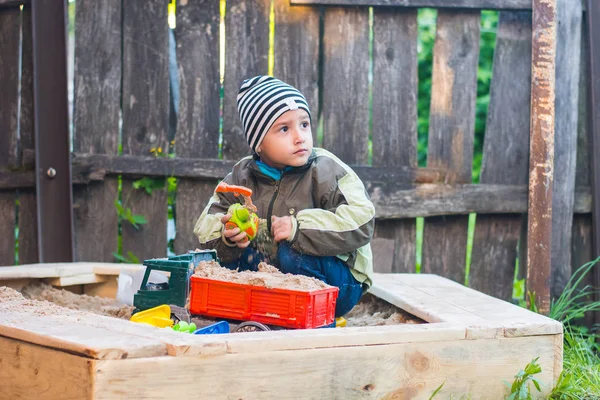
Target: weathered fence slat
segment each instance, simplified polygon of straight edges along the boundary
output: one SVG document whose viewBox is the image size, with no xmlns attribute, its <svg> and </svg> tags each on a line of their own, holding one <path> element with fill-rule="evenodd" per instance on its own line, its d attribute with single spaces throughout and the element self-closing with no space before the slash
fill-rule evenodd
<svg viewBox="0 0 600 400">
<path fill-rule="evenodd" d="M 21 85 L 20 130 L 21 166 L 25 164 L 24 152 L 28 151 L 33 152 L 35 148 L 34 137 L 33 70 L 32 33 L 31 6 L 26 5 L 22 13 L 22 52 Z M 37 203 L 34 189 L 19 189 L 18 221 L 19 227 L 18 235 L 19 247 L 18 251 L 20 264 L 38 263 L 37 212 Z"/>
<path fill-rule="evenodd" d="M 83 153 L 117 155 L 120 109 L 121 83 L 121 3 L 117 0 L 109 0 L 101 2 L 83 1 L 76 4 L 76 19 L 74 89 L 75 102 L 74 117 L 74 151 Z M 112 253 L 117 250 L 118 220 L 115 202 L 118 198 L 118 177 L 108 177 L 104 182 L 74 188 L 73 193 L 74 204 L 75 252 L 77 261 L 114 261 Z"/>
<path fill-rule="evenodd" d="M 427 8 L 459 8 L 490 9 L 525 10 L 531 10 L 532 5 L 530 0 L 291 0 L 292 4 L 328 5 L 335 6 L 393 6 L 404 7 Z"/>
<path fill-rule="evenodd" d="M 236 98 L 242 81 L 257 75 L 266 75 L 268 71 L 269 31 L 270 0 L 228 0 L 226 4 L 225 22 L 226 36 L 223 114 L 222 153 L 224 159 L 236 160 L 250 153 L 238 115 Z"/>
<path fill-rule="evenodd" d="M 274 76 L 295 87 L 305 96 L 311 110 L 313 142 L 317 144 L 317 130 L 319 106 L 319 46 L 320 42 L 319 15 L 319 9 L 315 7 L 290 6 L 289 0 L 275 0 Z"/>
<path fill-rule="evenodd" d="M 492 78 L 481 175 L 479 180 L 483 184 L 527 184 L 529 139 L 531 63 L 531 12 L 501 12 L 499 17 Z M 517 214 L 507 215 L 478 214 L 475 229 L 469 281 L 470 286 L 487 294 L 509 301 L 512 296 L 512 287 L 522 216 Z"/>
<path fill-rule="evenodd" d="M 388 167 L 404 166 L 417 167 L 417 42 L 418 30 L 416 9 L 407 9 L 375 8 L 373 18 L 374 39 L 373 52 L 373 125 L 372 129 L 373 151 L 373 166 Z M 378 221 L 372 243 L 375 268 L 377 272 L 414 272 L 416 263 L 416 219 L 408 219 L 399 221 Z"/>
<path fill-rule="evenodd" d="M 597 1 L 587 0 L 586 5 L 587 33 L 588 39 L 586 51 L 589 55 L 588 88 L 589 92 L 588 99 L 589 110 L 588 111 L 589 143 L 592 193 L 594 193 L 593 215 L 593 251 L 594 257 L 598 257 L 600 253 L 600 162 L 597 156 L 600 152 L 600 113 L 597 112 L 600 105 L 600 27 L 597 22 L 600 18 L 600 5 Z M 600 268 L 596 267 L 593 272 L 593 284 L 596 288 L 600 287 Z M 595 301 L 600 301 L 600 292 L 596 291 L 594 298 Z M 600 311 L 596 315 L 596 323 L 600 323 Z"/>
<path fill-rule="evenodd" d="M 555 115 L 555 70 L 556 42 L 556 0 L 533 0 L 532 27 L 532 87 L 531 114 L 529 192 L 527 272 L 527 291 L 535 296 L 538 311 L 543 314 L 547 314 L 550 308 L 552 223 L 552 199 Z M 529 295 L 528 302 L 533 300 Z"/>
<path fill-rule="evenodd" d="M 162 150 L 165 155 L 168 150 L 167 132 L 169 117 L 168 42 L 167 5 L 163 0 L 152 0 L 141 3 L 128 1 L 123 4 L 123 86 L 122 90 L 123 106 L 123 154 L 134 155 L 148 155 L 153 148 Z M 140 259 L 166 255 L 167 239 L 167 194 L 166 189 L 154 190 L 150 196 L 143 190 L 135 190 L 132 186 L 133 181 L 123 178 L 122 187 L 123 206 L 131 208 L 134 214 L 144 215 L 148 222 L 137 230 L 130 224 L 124 221 L 122 228 L 122 244 L 124 253 L 130 251 Z"/>
<path fill-rule="evenodd" d="M 0 170 L 17 167 L 18 115 L 19 57 L 20 37 L 20 10 L 16 9 L 0 10 L 0 141 Z M 0 192 L 0 265 L 14 265 L 15 257 L 16 194 L 14 190 Z"/>
<path fill-rule="evenodd" d="M 368 159 L 369 113 L 368 101 L 369 41 L 369 17 L 367 8 L 346 7 L 348 8 L 329 8 L 325 10 L 324 25 L 324 86 L 322 111 L 324 120 L 324 147 L 333 152 L 346 163 L 367 165 Z"/>
<path fill-rule="evenodd" d="M 218 154 L 220 101 L 219 62 L 219 27 L 220 15 L 219 2 L 212 0 L 180 2 L 177 7 L 177 23 L 176 32 L 179 71 L 180 93 L 177 133 L 175 139 L 176 156 L 183 157 L 211 158 Z M 177 254 L 193 250 L 197 244 L 193 231 L 194 225 L 212 194 L 217 181 L 213 179 L 203 180 L 180 179 L 178 183 L 175 215 L 176 233 L 174 248 Z M 206 57 L 207 53 L 213 56 Z"/>
<path fill-rule="evenodd" d="M 446 179 L 447 183 L 464 183 L 471 182 L 476 93 L 477 85 L 476 74 L 478 62 L 480 30 L 480 11 L 470 11 L 456 12 L 440 10 L 437 17 L 437 34 L 434 50 L 428 154 L 427 166 L 447 168 L 448 172 Z M 462 283 L 465 277 L 465 262 L 468 222 L 468 216 L 449 216 L 425 219 L 423 238 L 422 263 L 422 272 L 436 273 Z"/>
<path fill-rule="evenodd" d="M 591 170 L 588 125 L 588 111 L 589 56 L 587 52 L 588 39 L 586 35 L 586 20 L 583 18 L 581 28 L 581 52 L 579 84 L 577 144 L 575 187 L 591 186 Z M 591 212 L 584 214 L 574 214 L 573 219 L 571 253 L 571 274 L 583 265 L 593 259 L 593 247 L 592 216 Z M 585 318 L 585 323 L 590 329 L 595 322 L 600 322 L 600 311 L 595 314 L 589 313 Z M 593 274 L 588 274 L 581 283 L 581 288 L 589 285 L 593 286 Z"/>
<path fill-rule="evenodd" d="M 581 35 L 582 5 L 580 1 L 562 0 L 557 0 L 556 88 L 555 117 L 554 178 L 552 200 L 552 238 L 551 261 L 552 276 L 551 296 L 555 298 L 561 294 L 571 275 L 571 254 L 570 250 L 572 230 L 574 193 L 576 165 L 577 137 L 578 113 L 574 112 L 577 108 L 579 100 L 578 96 L 581 52 Z"/>
</svg>

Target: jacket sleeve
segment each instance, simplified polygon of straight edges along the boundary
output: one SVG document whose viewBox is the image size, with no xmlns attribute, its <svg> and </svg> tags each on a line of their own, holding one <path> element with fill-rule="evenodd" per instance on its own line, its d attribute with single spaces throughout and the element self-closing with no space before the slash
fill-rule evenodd
<svg viewBox="0 0 600 400">
<path fill-rule="evenodd" d="M 208 203 L 195 225 L 194 234 L 199 238 L 199 249 L 215 249 L 219 258 L 224 262 L 229 262 L 239 259 L 244 250 L 234 245 L 232 246 L 225 242 L 222 235 L 223 229 L 221 218 L 226 214 L 229 207 L 232 203 L 237 202 L 234 196 L 228 193 L 217 193 L 215 192 Z"/>
<path fill-rule="evenodd" d="M 375 215 L 375 209 L 369 198 L 362 182 L 354 172 L 349 170 L 347 174 L 340 178 L 329 193 L 325 194 L 321 199 L 321 208 L 304 209 L 296 214 L 295 232 L 291 241 L 292 248 L 304 254 L 323 256 L 333 256 L 354 251 L 370 242 L 374 231 Z"/>
</svg>

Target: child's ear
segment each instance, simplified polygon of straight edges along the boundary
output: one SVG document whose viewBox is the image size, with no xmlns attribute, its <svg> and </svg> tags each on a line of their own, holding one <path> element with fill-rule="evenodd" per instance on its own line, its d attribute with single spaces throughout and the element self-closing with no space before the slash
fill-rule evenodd
<svg viewBox="0 0 600 400">
<path fill-rule="evenodd" d="M 260 155 L 261 151 L 261 147 L 259 146 L 257 146 L 256 151 L 256 153 Z"/>
</svg>

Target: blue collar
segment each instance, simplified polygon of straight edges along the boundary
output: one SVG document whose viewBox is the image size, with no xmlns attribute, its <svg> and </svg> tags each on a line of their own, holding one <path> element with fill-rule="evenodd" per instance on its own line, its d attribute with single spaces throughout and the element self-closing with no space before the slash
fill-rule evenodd
<svg viewBox="0 0 600 400">
<path fill-rule="evenodd" d="M 282 170 L 272 167 L 266 164 L 259 160 L 257 160 L 256 163 L 262 173 L 272 178 L 277 181 L 280 180 L 284 172 L 286 172 L 292 169 L 294 167 L 287 166 L 289 167 L 286 167 Z"/>
</svg>

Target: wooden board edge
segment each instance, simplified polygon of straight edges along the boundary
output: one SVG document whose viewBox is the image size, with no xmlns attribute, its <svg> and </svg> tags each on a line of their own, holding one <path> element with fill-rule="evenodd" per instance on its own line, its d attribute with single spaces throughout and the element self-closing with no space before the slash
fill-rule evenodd
<svg viewBox="0 0 600 400">
<path fill-rule="evenodd" d="M 72 276 L 65 277 L 51 278 L 44 279 L 45 282 L 51 285 L 56 287 L 60 287 L 78 285 L 82 285 L 100 283 L 106 282 L 109 278 L 107 276 L 99 275 L 92 273 L 90 274 L 83 274 Z"/>
<path fill-rule="evenodd" d="M 111 398 L 120 393 L 132 398 L 144 398 L 168 393 L 172 389 L 163 381 L 177 379 L 177 389 L 185 392 L 201 391 L 204 397 L 252 398 L 260 393 L 261 398 L 280 397 L 282 393 L 301 393 L 308 398 L 355 398 L 360 396 L 378 398 L 405 398 L 408 392 L 411 398 L 428 398 L 437 387 L 446 382 L 440 394 L 443 398 L 470 394 L 474 398 L 500 399 L 509 393 L 504 381 L 512 381 L 516 373 L 538 355 L 542 373 L 537 377 L 544 383 L 543 394 L 547 395 L 551 388 L 555 365 L 554 336 L 485 339 L 474 341 L 457 340 L 417 343 L 409 343 L 310 349 L 302 351 L 269 351 L 258 353 L 228 354 L 211 357 L 158 357 L 127 360 L 102 360 L 96 362 L 97 399 Z"/>
<path fill-rule="evenodd" d="M 54 399 L 60 398 L 81 399 L 92 399 L 94 380 L 94 361 L 68 352 L 60 351 L 10 338 L 0 336 L 0 382 L 10 382 L 10 385 L 2 385 L 2 398 L 9 398 Z"/>
</svg>

